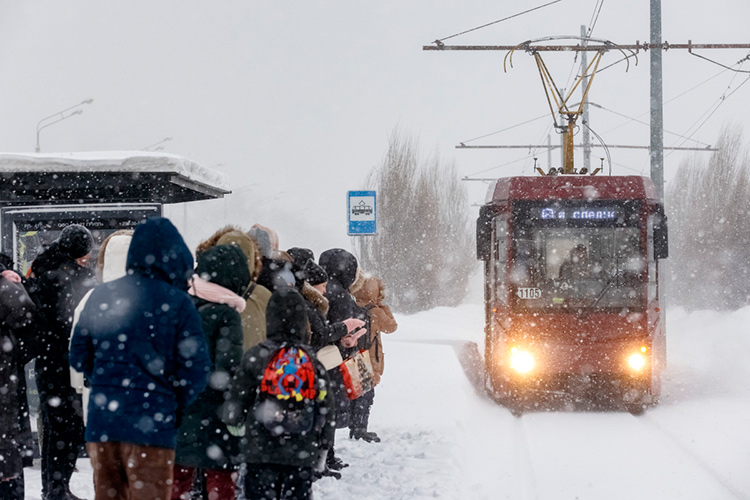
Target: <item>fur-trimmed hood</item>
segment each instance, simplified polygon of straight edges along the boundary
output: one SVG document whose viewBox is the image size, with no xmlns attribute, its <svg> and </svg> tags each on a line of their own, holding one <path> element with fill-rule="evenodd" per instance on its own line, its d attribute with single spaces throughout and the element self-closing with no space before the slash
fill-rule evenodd
<svg viewBox="0 0 750 500">
<path fill-rule="evenodd" d="M 256 281 L 262 269 L 261 256 L 258 246 L 254 239 L 247 235 L 243 230 L 236 226 L 228 225 L 215 232 L 212 236 L 200 243 L 196 249 L 196 255 L 218 245 L 232 245 L 239 246 L 246 257 L 253 282 Z"/>
<path fill-rule="evenodd" d="M 323 294 L 307 282 L 304 282 L 301 291 L 302 296 L 316 307 L 325 318 L 327 316 L 329 308 L 329 301 Z"/>
</svg>

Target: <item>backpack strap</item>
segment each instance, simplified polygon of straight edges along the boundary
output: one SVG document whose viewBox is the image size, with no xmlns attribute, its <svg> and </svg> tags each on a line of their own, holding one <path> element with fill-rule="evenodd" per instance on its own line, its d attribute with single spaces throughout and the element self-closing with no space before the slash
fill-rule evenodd
<svg viewBox="0 0 750 500">
<path fill-rule="evenodd" d="M 257 283 L 256 282 L 251 280 L 250 284 L 248 286 L 242 295 L 243 299 L 248 300 L 251 295 L 256 287 Z"/>
</svg>

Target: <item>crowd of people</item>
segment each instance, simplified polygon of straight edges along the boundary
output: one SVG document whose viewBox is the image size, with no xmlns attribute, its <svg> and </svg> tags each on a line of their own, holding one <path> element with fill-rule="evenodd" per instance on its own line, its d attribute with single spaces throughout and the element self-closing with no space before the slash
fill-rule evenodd
<svg viewBox="0 0 750 500">
<path fill-rule="evenodd" d="M 381 334 L 394 332 L 397 325 L 386 303 L 383 282 L 362 270 L 354 254 L 340 248 L 324 251 L 317 260 L 311 249 L 294 247 L 282 252 L 276 231 L 257 224 L 246 231 L 236 226 L 223 227 L 198 245 L 194 256 L 175 227 L 167 218 L 151 218 L 131 230 L 112 233 L 97 247 L 92 234 L 83 226 L 71 223 L 33 262 L 27 276 L 20 275 L 7 255 L 0 262 L 0 499 L 24 499 L 23 467 L 29 465 L 31 450 L 24 366 L 34 359 L 39 398 L 42 493 L 43 500 L 81 500 L 69 490 L 78 457 L 86 453 L 91 460 L 96 500 L 246 499 L 312 498 L 312 482 L 323 477 L 339 478 L 347 463 L 335 452 L 336 429 L 348 429 L 348 438 L 376 444 L 381 438 L 368 427 L 375 391 L 384 367 Z M 356 357 L 359 369 L 355 378 L 345 367 Z"/>
</svg>

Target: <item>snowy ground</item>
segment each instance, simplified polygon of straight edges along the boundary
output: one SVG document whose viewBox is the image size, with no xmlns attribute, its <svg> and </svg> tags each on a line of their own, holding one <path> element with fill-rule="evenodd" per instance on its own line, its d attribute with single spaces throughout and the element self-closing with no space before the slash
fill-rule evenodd
<svg viewBox="0 0 750 500">
<path fill-rule="evenodd" d="M 485 399 L 471 383 L 472 369 L 465 370 L 459 359 L 466 359 L 465 342 L 482 343 L 482 307 L 474 304 L 442 309 L 398 318 L 400 330 L 385 338 L 386 374 L 377 390 L 370 425 L 384 440 L 377 445 L 350 440 L 343 430 L 337 437 L 337 453 L 350 464 L 339 481 L 326 477 L 313 486 L 317 499 L 521 499 L 750 499 L 750 308 L 731 313 L 669 311 L 668 319 L 669 366 L 665 376 L 662 403 L 638 418 L 624 412 L 587 412 L 565 411 L 530 413 L 516 419 L 504 408 Z M 71 489 L 84 498 L 93 498 L 90 464 L 81 459 Z M 40 499 L 39 470 L 26 469 L 28 499 Z"/>
</svg>

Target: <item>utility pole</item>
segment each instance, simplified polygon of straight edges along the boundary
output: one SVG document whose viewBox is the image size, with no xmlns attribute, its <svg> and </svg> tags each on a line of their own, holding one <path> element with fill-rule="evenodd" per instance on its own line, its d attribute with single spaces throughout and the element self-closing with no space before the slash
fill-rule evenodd
<svg viewBox="0 0 750 500">
<path fill-rule="evenodd" d="M 651 116 L 650 149 L 651 178 L 655 186 L 660 201 L 664 202 L 664 168 L 663 145 L 663 102 L 662 69 L 662 50 L 652 50 L 650 56 L 650 112 Z M 650 0 L 650 32 L 651 44 L 655 46 L 661 46 L 661 0 Z"/>
<path fill-rule="evenodd" d="M 547 160 L 548 172 L 552 167 L 552 149 L 551 134 L 548 134 L 547 143 Z"/>
<path fill-rule="evenodd" d="M 566 138 L 564 133 L 561 133 L 560 136 L 560 164 L 559 164 L 561 168 L 565 165 L 565 153 L 566 155 L 565 140 Z M 561 87 L 560 91 L 560 95 L 565 95 L 565 89 Z"/>
<path fill-rule="evenodd" d="M 590 135 L 588 126 L 589 120 L 589 101 L 586 97 L 586 90 L 588 87 L 588 77 L 586 73 L 588 67 L 587 52 L 581 52 L 581 64 L 582 80 L 581 84 L 583 107 L 582 117 L 583 121 L 582 139 L 583 143 L 583 150 L 584 166 L 588 172 L 592 172 L 590 158 L 591 154 Z M 584 45 L 588 45 L 587 36 L 587 31 L 586 26 L 581 25 L 581 38 Z"/>
</svg>

